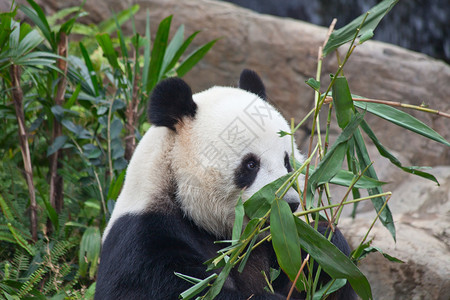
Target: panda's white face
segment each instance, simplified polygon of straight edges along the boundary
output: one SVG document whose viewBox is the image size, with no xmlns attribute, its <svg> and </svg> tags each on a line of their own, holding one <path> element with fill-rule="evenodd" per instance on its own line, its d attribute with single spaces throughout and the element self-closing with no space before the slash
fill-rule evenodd
<svg viewBox="0 0 450 300">
<path fill-rule="evenodd" d="M 234 222 L 234 207 L 241 192 L 244 201 L 265 185 L 292 171 L 289 161 L 293 150 L 290 136 L 279 137 L 278 131 L 291 132 L 287 122 L 270 104 L 256 95 L 238 88 L 222 87 L 214 87 L 208 90 L 192 96 L 198 108 L 194 119 L 185 121 L 175 128 L 179 136 L 175 139 L 172 161 L 178 188 L 178 199 L 183 211 L 203 227 L 219 236 L 227 236 Z M 285 199 L 295 211 L 300 202 L 299 196 L 293 189 L 286 194 Z M 304 159 L 294 146 L 294 156 L 298 161 Z"/>
<path fill-rule="evenodd" d="M 104 234 L 104 239 L 116 219 L 125 214 L 139 214 L 150 212 L 169 214 L 179 209 L 199 226 L 220 238 L 228 238 L 233 226 L 235 205 L 240 194 L 244 201 L 264 186 L 291 171 L 289 159 L 292 155 L 299 161 L 304 161 L 296 146 L 293 150 L 290 136 L 279 137 L 278 131 L 290 132 L 290 129 L 285 119 L 265 100 L 265 88 L 257 74 L 245 69 L 241 76 L 239 88 L 215 87 L 200 93 L 193 95 L 189 86 L 182 79 L 174 78 L 163 81 L 154 88 L 149 108 L 149 117 L 153 126 L 147 132 L 139 143 L 128 166 L 124 185 Z M 299 196 L 292 188 L 284 197 L 294 211 L 299 203 Z"/>
</svg>

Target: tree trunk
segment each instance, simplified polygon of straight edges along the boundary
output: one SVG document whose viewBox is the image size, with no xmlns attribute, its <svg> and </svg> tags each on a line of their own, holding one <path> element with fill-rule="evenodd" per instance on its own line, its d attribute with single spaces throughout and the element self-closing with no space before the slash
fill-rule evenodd
<svg viewBox="0 0 450 300">
<path fill-rule="evenodd" d="M 32 239 L 37 242 L 37 206 L 35 194 L 35 190 L 33 180 L 33 176 L 31 158 L 25 124 L 25 120 L 23 106 L 23 93 L 20 84 L 20 66 L 12 65 L 10 69 L 10 73 L 12 85 L 12 94 L 19 130 L 19 141 L 24 164 L 25 174 L 25 178 L 27 183 L 30 201 L 30 228 Z"/>
</svg>

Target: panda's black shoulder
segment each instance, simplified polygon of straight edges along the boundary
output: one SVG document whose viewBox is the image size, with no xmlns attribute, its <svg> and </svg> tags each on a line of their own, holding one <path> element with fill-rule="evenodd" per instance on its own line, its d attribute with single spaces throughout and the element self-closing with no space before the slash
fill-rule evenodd
<svg viewBox="0 0 450 300">
<path fill-rule="evenodd" d="M 204 279 L 206 275 L 203 263 L 208 259 L 207 254 L 215 253 L 214 238 L 200 229 L 188 219 L 179 213 L 168 213 L 150 212 L 137 214 L 127 214 L 122 216 L 115 221 L 105 239 L 102 246 L 95 299 L 130 299 L 134 294 L 137 298 L 160 299 L 176 299 L 181 292 L 191 287 L 189 283 L 175 276 L 173 272 L 177 272 Z M 170 285 L 173 289 L 167 289 Z"/>
</svg>

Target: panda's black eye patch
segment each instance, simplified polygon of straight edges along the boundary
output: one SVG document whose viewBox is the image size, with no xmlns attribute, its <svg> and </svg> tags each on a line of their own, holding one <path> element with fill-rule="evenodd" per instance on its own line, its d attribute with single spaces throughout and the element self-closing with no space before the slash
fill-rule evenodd
<svg viewBox="0 0 450 300">
<path fill-rule="evenodd" d="M 284 162 L 285 168 L 286 168 L 288 172 L 292 172 L 293 170 L 291 165 L 290 162 L 289 156 L 287 152 L 285 152 Z"/>
<path fill-rule="evenodd" d="M 235 169 L 234 179 L 236 186 L 241 189 L 248 187 L 253 183 L 259 170 L 260 166 L 260 160 L 255 154 L 249 153 L 242 159 L 240 164 L 236 170 Z"/>
</svg>

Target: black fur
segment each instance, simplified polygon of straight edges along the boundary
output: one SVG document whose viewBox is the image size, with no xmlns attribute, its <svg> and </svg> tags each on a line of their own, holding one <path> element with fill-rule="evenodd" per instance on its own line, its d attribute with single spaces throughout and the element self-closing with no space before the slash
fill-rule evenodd
<svg viewBox="0 0 450 300">
<path fill-rule="evenodd" d="M 121 216 L 112 227 L 102 246 L 101 259 L 97 278 L 95 300 L 110 299 L 151 299 L 155 300 L 178 299 L 179 294 L 193 285 L 177 277 L 174 272 L 180 273 L 202 279 L 212 274 L 212 272 L 206 272 L 206 267 L 203 263 L 214 256 L 224 244 L 214 244 L 216 237 L 199 228 L 179 211 L 170 214 L 154 213 Z M 273 283 L 276 294 L 267 293 L 263 289 L 266 283 L 261 274 L 262 269 L 268 274 L 270 267 L 278 268 L 275 254 L 270 243 L 266 242 L 255 249 L 250 256 L 242 274 L 233 269 L 221 292 L 215 299 L 220 300 L 226 300 L 247 299 L 254 294 L 251 299 L 260 300 L 285 299 L 291 284 L 283 271 Z M 331 241 L 345 251 L 350 251 L 342 235 L 337 231 Z M 345 300 L 352 299 L 352 294 L 340 295 L 337 299 Z M 322 271 L 321 282 L 327 282 L 330 278 Z M 326 229 L 326 223 L 320 223 L 319 231 L 323 233 Z M 295 299 L 303 299 L 304 295 L 295 292 Z"/>
<path fill-rule="evenodd" d="M 175 125 L 180 122 L 181 122 L 184 117 L 194 118 L 197 110 L 197 106 L 193 100 L 191 88 L 180 78 L 173 77 L 162 81 L 155 87 L 152 93 L 148 110 L 148 115 L 150 122 L 154 125 L 167 127 L 175 131 Z"/>
<path fill-rule="evenodd" d="M 248 69 L 244 69 L 241 74 L 240 77 L 239 84 L 239 88 L 255 94 L 259 96 L 261 98 L 265 100 L 267 100 L 265 87 L 261 79 L 257 73 L 253 71 Z"/>
<path fill-rule="evenodd" d="M 245 155 L 241 162 L 239 166 L 235 171 L 234 176 L 234 182 L 237 187 L 241 189 L 250 187 L 256 178 L 257 174 L 259 170 L 260 159 L 255 155 L 251 153 Z M 255 168 L 249 168 L 249 163 L 255 164 Z"/>
<path fill-rule="evenodd" d="M 149 299 L 156 300 L 177 299 L 180 293 L 193 285 L 175 276 L 173 272 L 177 272 L 202 279 L 212 274 L 206 271 L 205 261 L 216 255 L 216 251 L 223 247 L 223 244 L 213 244 L 217 238 L 200 229 L 188 219 L 179 211 L 175 214 L 167 215 L 153 213 L 138 215 L 125 215 L 118 219 L 111 229 L 103 244 L 96 288 L 95 300 L 110 299 Z M 254 293 L 253 299 L 266 300 L 285 299 L 281 294 L 275 295 L 264 292 L 265 282 L 260 272 L 261 261 L 267 264 L 261 266 L 268 274 L 270 265 L 275 267 L 276 260 L 269 243 L 258 249 L 259 253 L 252 254 L 247 265 L 257 264 L 258 271 L 251 275 L 244 273 L 233 272 L 219 295 L 214 299 L 223 300 L 247 299 Z M 252 271 L 251 266 L 245 269 Z M 259 257 L 269 258 L 261 260 Z M 277 280 L 282 281 L 284 276 Z"/>
</svg>

